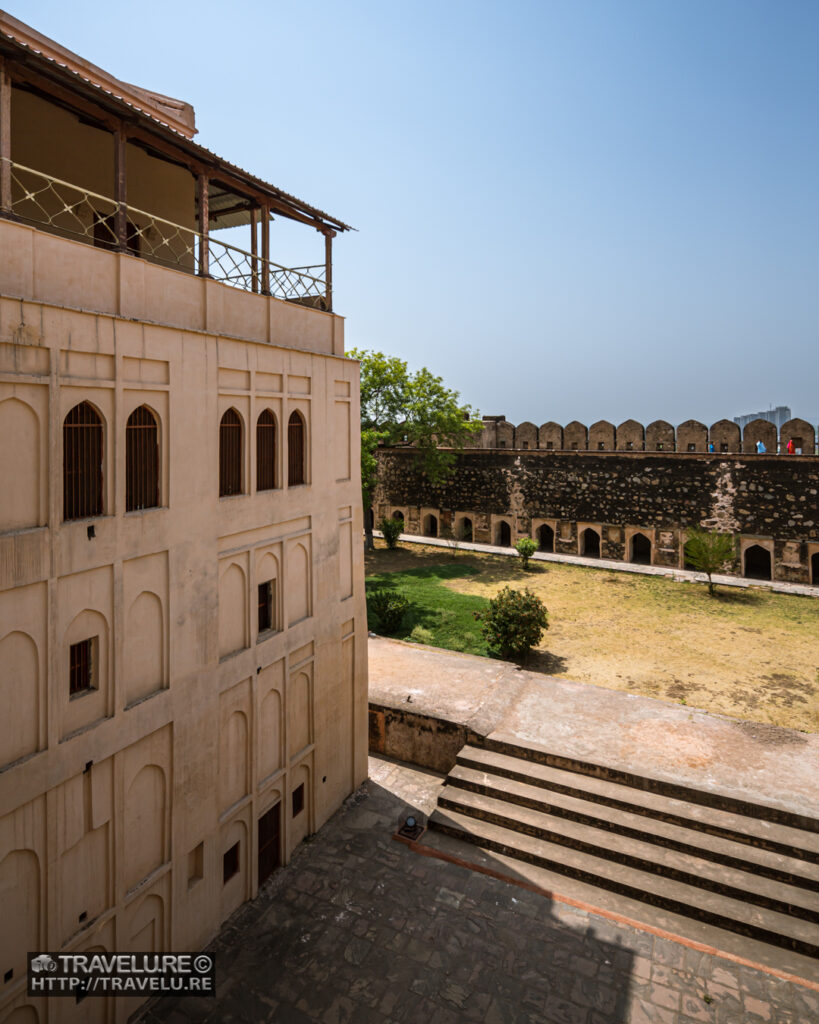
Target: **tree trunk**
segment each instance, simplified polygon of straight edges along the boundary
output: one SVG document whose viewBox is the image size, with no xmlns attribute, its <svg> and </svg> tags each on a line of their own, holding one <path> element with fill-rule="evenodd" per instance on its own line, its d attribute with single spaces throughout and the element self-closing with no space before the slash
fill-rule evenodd
<svg viewBox="0 0 819 1024">
<path fill-rule="evenodd" d="M 373 532 L 369 520 L 369 515 L 365 515 L 365 551 L 374 551 L 374 545 Z"/>
</svg>

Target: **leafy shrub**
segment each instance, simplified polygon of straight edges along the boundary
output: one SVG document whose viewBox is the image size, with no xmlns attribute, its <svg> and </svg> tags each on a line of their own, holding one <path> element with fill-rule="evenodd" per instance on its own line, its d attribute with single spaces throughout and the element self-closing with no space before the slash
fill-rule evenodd
<svg viewBox="0 0 819 1024">
<path fill-rule="evenodd" d="M 403 521 L 396 519 L 382 518 L 377 527 L 381 532 L 389 549 L 397 549 L 399 536 L 403 531 Z"/>
<path fill-rule="evenodd" d="M 688 532 L 688 538 L 685 545 L 685 560 L 697 570 L 706 574 L 710 595 L 714 597 L 715 591 L 712 575 L 729 568 L 735 556 L 735 543 L 732 534 L 707 531 L 693 526 Z"/>
<path fill-rule="evenodd" d="M 515 546 L 522 563 L 523 570 L 528 570 L 529 560 L 537 549 L 537 544 L 530 538 L 525 537 L 518 540 Z"/>
<path fill-rule="evenodd" d="M 474 613 L 483 622 L 481 630 L 490 650 L 505 658 L 516 656 L 521 657 L 540 641 L 544 631 L 548 628 L 547 609 L 541 600 L 533 593 L 527 589 L 519 591 L 506 586 L 495 598 L 490 599 L 488 609 L 482 613 Z"/>
<path fill-rule="evenodd" d="M 367 594 L 368 620 L 372 621 L 373 615 L 377 619 L 382 632 L 387 635 L 393 634 L 400 628 L 405 614 L 409 607 L 409 601 L 402 593 L 384 589 L 374 589 Z"/>
</svg>

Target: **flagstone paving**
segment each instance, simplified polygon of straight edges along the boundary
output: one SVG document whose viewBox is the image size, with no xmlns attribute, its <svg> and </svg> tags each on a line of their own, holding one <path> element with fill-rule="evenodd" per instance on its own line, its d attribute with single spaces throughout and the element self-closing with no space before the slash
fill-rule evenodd
<svg viewBox="0 0 819 1024">
<path fill-rule="evenodd" d="M 245 905 L 227 923 L 210 948 L 218 962 L 216 998 L 166 998 L 146 1007 L 140 1024 L 184 1024 L 195 1021 L 289 1024 L 456 1024 L 461 1021 L 488 1024 L 806 1024 L 819 1021 L 819 992 L 647 933 L 454 864 L 420 855 L 391 837 L 408 812 L 423 816 L 432 811 L 443 776 L 385 759 L 370 758 L 370 779 L 317 834 L 299 848 L 288 866 L 276 873 L 253 902 Z"/>
</svg>

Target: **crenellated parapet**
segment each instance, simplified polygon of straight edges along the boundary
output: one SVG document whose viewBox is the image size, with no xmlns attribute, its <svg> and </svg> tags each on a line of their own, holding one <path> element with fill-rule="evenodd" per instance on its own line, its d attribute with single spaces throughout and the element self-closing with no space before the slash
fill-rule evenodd
<svg viewBox="0 0 819 1024">
<path fill-rule="evenodd" d="M 813 456 L 817 451 L 817 431 L 813 425 L 802 419 L 794 418 L 785 423 L 778 433 L 775 424 L 763 419 L 752 420 L 742 431 L 732 420 L 720 419 L 709 427 L 697 420 L 687 420 L 676 427 L 664 420 L 656 420 L 645 426 L 632 418 L 617 425 L 600 419 L 589 427 L 576 420 L 563 426 L 552 421 L 543 423 L 539 428 L 527 420 L 516 426 L 501 416 L 484 417 L 484 430 L 471 439 L 469 447 L 491 449 L 616 452 L 639 451 L 735 454 L 756 454 L 760 441 L 768 455 L 804 454 Z"/>
</svg>

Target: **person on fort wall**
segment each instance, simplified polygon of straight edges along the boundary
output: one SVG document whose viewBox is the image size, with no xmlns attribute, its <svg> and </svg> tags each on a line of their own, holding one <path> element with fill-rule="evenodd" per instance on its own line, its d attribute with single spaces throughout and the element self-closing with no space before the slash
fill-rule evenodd
<svg viewBox="0 0 819 1024">
<path fill-rule="evenodd" d="M 757 440 L 756 444 L 756 448 L 757 454 L 764 454 L 767 450 L 765 444 L 761 440 Z"/>
<path fill-rule="evenodd" d="M 713 453 L 715 450 L 715 446 L 712 440 L 708 445 L 708 449 L 709 453 Z"/>
<path fill-rule="evenodd" d="M 795 446 L 794 442 L 792 438 L 790 438 L 787 443 L 786 448 L 788 454 L 790 455 L 794 454 L 795 450 Z"/>
</svg>

